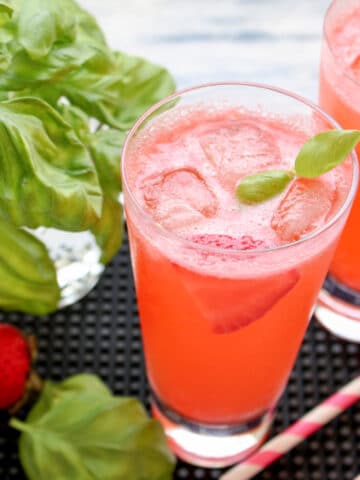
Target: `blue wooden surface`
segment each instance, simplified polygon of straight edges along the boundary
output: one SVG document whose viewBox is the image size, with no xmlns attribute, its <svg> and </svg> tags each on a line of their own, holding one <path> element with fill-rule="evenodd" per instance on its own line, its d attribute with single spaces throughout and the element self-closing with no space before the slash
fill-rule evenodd
<svg viewBox="0 0 360 480">
<path fill-rule="evenodd" d="M 145 57 L 167 66 L 175 77 L 179 88 L 210 81 L 237 80 L 264 82 L 292 90 L 313 100 L 317 99 L 318 68 L 323 16 L 331 0 L 132 0 L 128 1 L 114 0 L 82 0 L 79 2 L 96 16 L 106 33 L 110 45 L 114 48 Z"/>
</svg>

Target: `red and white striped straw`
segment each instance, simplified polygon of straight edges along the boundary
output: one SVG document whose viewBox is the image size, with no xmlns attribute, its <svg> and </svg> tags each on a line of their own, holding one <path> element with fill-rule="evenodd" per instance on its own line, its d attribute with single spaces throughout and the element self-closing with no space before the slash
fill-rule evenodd
<svg viewBox="0 0 360 480">
<path fill-rule="evenodd" d="M 271 464 L 333 419 L 348 408 L 360 400 L 360 376 L 359 376 L 317 406 L 281 433 L 266 443 L 254 454 L 238 465 L 234 467 L 220 477 L 220 480 L 248 480 L 252 478 Z"/>
</svg>

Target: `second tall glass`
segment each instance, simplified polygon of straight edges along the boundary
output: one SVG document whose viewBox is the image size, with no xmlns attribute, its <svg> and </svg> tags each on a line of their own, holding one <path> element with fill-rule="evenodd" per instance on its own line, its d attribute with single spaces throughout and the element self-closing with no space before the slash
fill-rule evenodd
<svg viewBox="0 0 360 480">
<path fill-rule="evenodd" d="M 331 5 L 326 15 L 324 23 L 320 73 L 320 93 L 319 100 L 320 106 L 333 116 L 343 128 L 354 129 L 360 129 L 360 4 L 359 0 L 334 0 Z M 337 335 L 348 340 L 360 342 L 360 248 L 359 244 L 360 226 L 360 197 L 358 193 L 338 247 L 323 289 L 321 291 L 316 312 L 316 316 L 325 327 Z M 357 149 L 358 157 L 360 154 L 360 145 Z"/>
</svg>

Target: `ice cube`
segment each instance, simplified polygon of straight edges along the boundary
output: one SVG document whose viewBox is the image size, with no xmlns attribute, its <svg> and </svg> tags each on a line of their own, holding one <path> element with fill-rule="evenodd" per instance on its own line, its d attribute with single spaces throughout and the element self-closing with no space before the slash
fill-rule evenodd
<svg viewBox="0 0 360 480">
<path fill-rule="evenodd" d="M 154 218 L 164 226 L 173 230 L 180 228 L 188 224 L 197 222 L 205 217 L 211 217 L 216 213 L 218 206 L 217 199 L 200 174 L 196 169 L 188 168 L 181 168 L 176 170 L 170 170 L 153 175 L 144 180 L 143 185 L 143 196 L 147 208 Z"/>
<path fill-rule="evenodd" d="M 234 124 L 219 128 L 203 135 L 200 141 L 202 147 L 208 159 L 215 167 L 218 172 L 220 182 L 225 188 L 234 189 L 239 181 L 243 176 L 263 170 L 276 167 L 280 161 L 280 152 L 275 139 L 270 133 L 262 129 L 250 122 L 234 122 Z"/>
<path fill-rule="evenodd" d="M 272 218 L 271 225 L 276 232 L 279 239 L 285 242 L 295 241 L 325 223 L 332 210 L 332 206 L 335 201 L 336 192 L 330 183 L 320 179 L 315 179 L 297 178 L 291 185 L 275 211 Z"/>
<path fill-rule="evenodd" d="M 167 229 L 175 232 L 200 222 L 204 218 L 202 214 L 184 201 L 179 199 L 168 199 L 156 213 L 156 220 Z"/>
</svg>

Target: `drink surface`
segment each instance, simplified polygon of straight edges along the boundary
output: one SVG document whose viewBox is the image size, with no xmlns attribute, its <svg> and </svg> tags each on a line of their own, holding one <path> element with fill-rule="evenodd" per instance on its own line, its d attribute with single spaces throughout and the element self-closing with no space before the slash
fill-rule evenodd
<svg viewBox="0 0 360 480">
<path fill-rule="evenodd" d="M 345 167 L 340 167 L 317 179 L 295 179 L 284 193 L 256 205 L 240 205 L 235 194 L 237 185 L 243 177 L 267 170 L 293 169 L 296 155 L 310 134 L 311 125 L 303 125 L 294 117 L 283 120 L 252 112 L 235 109 L 205 110 L 200 106 L 192 111 L 184 108 L 170 118 L 166 114 L 142 134 L 132 155 L 131 168 L 127 177 L 138 201 L 154 220 L 164 228 L 185 239 L 206 243 L 205 235 L 218 235 L 227 235 L 238 239 L 246 236 L 243 247 L 239 244 L 238 249 L 259 249 L 275 247 L 296 241 L 328 221 L 342 203 L 348 187 L 348 173 Z"/>
<path fill-rule="evenodd" d="M 148 373 L 152 390 L 168 408 L 190 419 L 206 424 L 231 424 L 250 420 L 272 408 L 283 390 L 304 334 L 317 293 L 324 279 L 340 227 L 330 229 L 312 240 L 282 249 L 271 249 L 299 240 L 328 221 L 344 201 L 351 179 L 351 167 L 347 162 L 317 180 L 295 179 L 281 195 L 257 205 L 240 205 L 235 197 L 236 185 L 243 176 L 270 169 L 293 167 L 295 156 L 306 139 L 321 128 L 312 117 L 305 122 L 295 117 L 272 117 L 259 111 L 252 112 L 234 108 L 199 104 L 164 113 L 150 123 L 137 136 L 128 152 L 126 179 L 146 215 L 140 214 L 127 202 L 127 218 Z"/>
<path fill-rule="evenodd" d="M 360 8 L 359 1 L 350 1 L 341 4 L 348 7 L 340 12 L 335 11 L 336 5 L 330 10 L 326 23 L 326 39 L 323 43 L 320 76 L 320 105 L 327 111 L 345 128 L 353 128 L 360 129 Z M 360 232 L 360 195 L 358 191 L 354 204 L 330 269 L 330 273 L 344 284 L 356 290 L 360 290 L 360 251 L 357 238 Z M 360 147 L 357 147 L 357 155 L 360 156 Z"/>
</svg>

